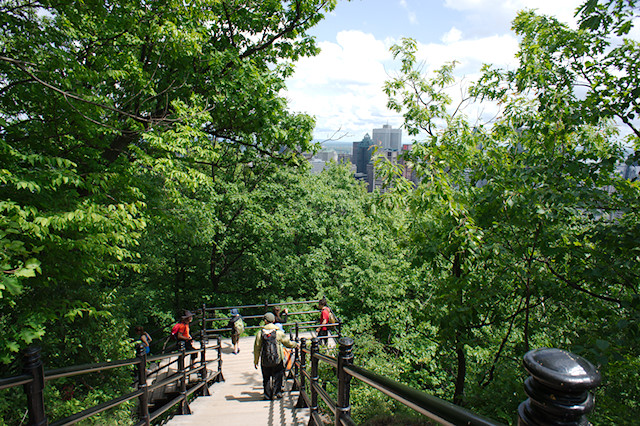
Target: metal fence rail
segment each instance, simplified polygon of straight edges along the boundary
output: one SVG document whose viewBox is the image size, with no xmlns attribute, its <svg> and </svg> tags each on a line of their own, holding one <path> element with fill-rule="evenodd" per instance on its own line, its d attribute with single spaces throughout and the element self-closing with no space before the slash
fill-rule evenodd
<svg viewBox="0 0 640 426">
<path fill-rule="evenodd" d="M 38 348 L 31 347 L 25 352 L 23 375 L 0 379 L 0 390 L 23 386 L 26 393 L 30 425 L 47 425 L 43 392 L 45 383 L 52 380 L 130 366 L 137 369 L 137 389 L 131 392 L 52 423 L 57 426 L 72 424 L 137 398 L 139 402 L 137 426 L 147 425 L 179 403 L 179 414 L 190 414 L 188 397 L 197 392 L 208 395 L 208 384 L 214 381 L 223 381 L 220 331 L 229 331 L 229 328 L 208 329 L 206 324 L 230 319 L 214 317 L 216 312 L 233 309 L 268 309 L 275 306 L 312 304 L 316 301 L 280 303 L 209 308 L 203 304 L 198 316 L 201 321 L 200 349 L 186 352 L 184 342 L 179 342 L 179 351 L 147 357 L 141 344 L 137 346 L 137 358 L 69 367 L 44 371 Z M 357 379 L 436 422 L 447 425 L 491 426 L 499 423 L 421 391 L 354 365 L 353 339 L 341 335 L 341 319 L 336 323 L 322 325 L 337 330 L 337 336 L 312 337 L 310 349 L 306 339 L 300 337 L 300 331 L 320 327 L 318 321 L 287 322 L 285 326 L 293 326 L 296 340 L 301 344 L 294 350 L 294 362 L 288 378 L 294 380 L 293 390 L 300 391 L 296 407 L 310 409 L 310 425 L 323 425 L 318 402 L 323 401 L 333 416 L 335 425 L 354 425 L 351 415 L 350 394 L 351 379 Z M 601 377 L 597 369 L 585 359 L 562 350 L 543 348 L 526 353 L 524 357 L 524 366 L 531 376 L 525 381 L 525 390 L 530 398 L 518 406 L 518 424 L 523 426 L 545 424 L 579 425 L 588 424 L 586 416 L 593 408 L 593 397 L 589 392 L 600 384 Z M 151 392 L 175 383 L 179 393 L 162 406 L 151 411 L 149 407 Z M 319 363 L 329 365 L 337 377 L 337 394 L 335 399 L 320 384 Z M 339 346 L 339 356 L 335 358 L 320 352 L 320 340 L 335 338 Z M 147 374 L 146 363 L 163 361 L 168 363 Z M 178 366 L 175 373 L 160 379 L 160 373 L 174 364 Z M 320 311 L 302 310 L 288 315 L 317 315 Z M 186 365 L 186 358 L 192 354 L 199 355 L 199 361 Z M 217 358 L 207 360 L 205 354 L 208 349 L 217 351 Z M 196 373 L 199 378 L 196 384 L 189 383 L 190 375 Z M 157 378 L 153 384 L 146 385 L 155 374 Z M 263 315 L 251 315 L 246 318 L 261 318 Z M 217 362 L 217 370 L 207 367 Z M 207 345 L 210 338 L 217 342 L 213 345 Z M 256 324 L 245 329 L 261 328 Z"/>
<path fill-rule="evenodd" d="M 138 399 L 139 403 L 138 411 L 139 425 L 149 425 L 151 420 L 157 418 L 177 404 L 180 404 L 180 413 L 188 413 L 189 409 L 187 397 L 198 391 L 208 395 L 208 383 L 223 380 L 221 369 L 221 342 L 219 336 L 213 336 L 216 343 L 209 345 L 202 339 L 200 348 L 192 351 L 185 351 L 185 342 L 180 342 L 179 351 L 147 358 L 144 347 L 140 344 L 136 345 L 137 358 L 74 366 L 45 371 L 40 358 L 40 349 L 32 346 L 25 352 L 24 363 L 25 374 L 0 380 L 0 390 L 23 386 L 27 396 L 29 425 L 49 425 L 54 426 L 71 425 L 132 400 Z M 100 372 L 134 365 L 137 371 L 137 389 L 131 392 L 86 409 L 65 418 L 49 423 L 45 413 L 44 387 L 46 382 L 58 379 Z M 149 407 L 151 392 L 156 389 L 163 388 L 176 382 L 179 394 L 168 403 L 150 413 Z M 178 365 L 176 373 L 150 385 L 146 383 L 166 367 L 175 363 Z M 151 374 L 147 374 L 147 362 L 169 360 L 165 366 L 156 370 Z M 199 355 L 200 359 L 187 367 L 184 360 L 192 354 Z M 211 361 L 205 358 L 207 349 L 219 351 L 217 357 Z M 188 376 L 198 373 L 199 381 L 193 385 L 189 384 Z M 215 362 L 219 363 L 217 370 L 211 370 L 206 366 Z"/>
<path fill-rule="evenodd" d="M 339 356 L 335 358 L 320 353 L 319 338 L 313 337 L 309 349 L 305 338 L 299 339 L 300 347 L 296 350 L 295 367 L 292 371 L 295 389 L 300 391 L 296 407 L 310 409 L 310 425 L 322 426 L 318 404 L 319 399 L 324 402 L 333 415 L 335 425 L 354 425 L 351 415 L 350 396 L 350 385 L 352 377 L 378 390 L 415 411 L 440 424 L 447 425 L 495 426 L 503 424 L 461 407 L 360 367 L 353 364 L 353 339 L 346 337 L 339 338 Z M 582 425 L 589 424 L 585 417 L 593 408 L 593 396 L 588 392 L 598 386 L 601 378 L 597 369 L 585 359 L 571 353 L 557 349 L 542 348 L 527 353 L 524 357 L 524 366 L 531 375 L 524 384 L 529 398 L 518 407 L 518 424 L 523 426 L 530 425 Z M 328 364 L 334 370 L 338 383 L 337 395 L 334 400 L 319 382 L 318 363 Z"/>
</svg>

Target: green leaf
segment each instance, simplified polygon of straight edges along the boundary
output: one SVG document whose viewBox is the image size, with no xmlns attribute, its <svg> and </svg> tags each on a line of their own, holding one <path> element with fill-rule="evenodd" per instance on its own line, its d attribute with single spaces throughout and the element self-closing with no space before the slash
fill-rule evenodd
<svg viewBox="0 0 640 426">
<path fill-rule="evenodd" d="M 609 342 L 599 339 L 596 340 L 596 345 L 598 348 L 599 349 L 603 351 L 607 350 L 610 346 Z"/>
</svg>

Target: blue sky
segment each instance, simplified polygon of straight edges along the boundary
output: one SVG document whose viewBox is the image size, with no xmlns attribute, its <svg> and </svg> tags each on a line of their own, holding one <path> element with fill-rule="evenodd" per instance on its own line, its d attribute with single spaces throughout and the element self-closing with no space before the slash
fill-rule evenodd
<svg viewBox="0 0 640 426">
<path fill-rule="evenodd" d="M 511 22 L 519 10 L 530 7 L 574 26 L 574 12 L 583 0 L 355 0 L 349 1 L 339 0 L 337 8 L 312 30 L 322 51 L 317 57 L 304 58 L 296 64 L 296 73 L 287 81 L 287 91 L 283 94 L 289 99 L 291 111 L 308 113 L 316 117 L 317 124 L 315 138 L 321 140 L 335 138 L 345 141 L 361 140 L 365 134 L 387 123 L 399 128 L 403 118 L 385 108 L 387 100 L 382 90 L 383 83 L 392 76 L 398 65 L 392 58 L 388 48 L 404 37 L 413 37 L 419 44 L 418 59 L 424 62 L 426 72 L 439 68 L 445 62 L 455 60 L 460 62 L 456 72 L 465 82 L 475 79 L 483 62 L 510 69 L 518 65 L 514 58 L 519 43 L 511 29 Z M 492 114 L 490 105 L 482 114 Z M 411 142 L 405 134 L 403 142 Z"/>
</svg>

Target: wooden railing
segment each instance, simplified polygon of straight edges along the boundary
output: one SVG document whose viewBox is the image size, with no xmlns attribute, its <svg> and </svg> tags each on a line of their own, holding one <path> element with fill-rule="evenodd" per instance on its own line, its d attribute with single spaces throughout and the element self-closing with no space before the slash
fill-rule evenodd
<svg viewBox="0 0 640 426">
<path fill-rule="evenodd" d="M 208 334 L 216 334 L 229 332 L 232 330 L 226 327 L 226 323 L 230 320 L 229 311 L 232 309 L 239 309 L 246 324 L 245 330 L 259 329 L 262 328 L 261 322 L 264 314 L 279 306 L 284 307 L 304 305 L 311 306 L 317 306 L 318 300 L 308 300 L 306 301 L 295 301 L 279 303 L 270 303 L 267 301 L 263 304 L 246 305 L 236 306 L 212 307 L 202 306 L 201 311 L 205 313 L 202 317 L 202 321 L 201 328 Z M 321 311 L 317 309 L 304 309 L 306 310 L 288 312 L 286 320 L 283 324 L 284 327 L 295 327 L 294 331 L 297 336 L 297 330 L 308 329 L 319 327 L 318 320 Z M 341 323 L 339 320 L 338 323 L 326 325 L 335 328 L 338 337 L 341 331 Z M 316 318 L 312 320 L 300 321 L 288 321 L 290 317 L 295 318 L 297 317 Z M 246 314 L 246 311 L 261 312 L 257 314 Z M 224 316 L 219 317 L 214 314 L 224 312 Z M 216 323 L 223 323 L 224 326 L 211 326 Z M 209 317 L 210 313 L 214 315 Z"/>
<path fill-rule="evenodd" d="M 186 352 L 184 342 L 179 342 L 178 351 L 147 357 L 144 348 L 140 343 L 136 348 L 137 358 L 69 367 L 45 371 L 40 356 L 40 348 L 30 347 L 25 353 L 23 370 L 25 374 L 0 380 L 0 390 L 9 389 L 22 386 L 27 397 L 29 425 L 48 425 L 54 426 L 71 425 L 137 398 L 139 402 L 138 407 L 138 425 L 149 425 L 154 420 L 179 403 L 179 413 L 184 414 L 190 413 L 188 397 L 198 391 L 205 396 L 209 394 L 208 385 L 214 381 L 223 380 L 221 365 L 221 341 L 219 336 L 214 336 L 215 345 L 207 345 L 207 340 L 202 338 L 198 349 Z M 137 389 L 129 393 L 89 408 L 65 418 L 49 423 L 45 410 L 44 388 L 46 382 L 62 378 L 105 371 L 134 365 L 137 371 Z M 160 407 L 150 411 L 149 407 L 150 397 L 154 390 L 166 388 L 171 385 L 175 385 L 177 395 Z M 168 361 L 148 375 L 147 363 L 160 362 Z M 207 350 L 217 350 L 217 358 L 210 360 L 206 360 Z M 185 360 L 193 355 L 199 356 L 199 360 L 188 365 Z M 176 365 L 175 373 L 169 374 L 169 366 Z M 212 363 L 217 363 L 217 367 L 214 371 L 207 367 Z M 190 379 L 193 374 L 198 375 L 195 383 Z M 155 377 L 157 379 L 151 384 L 147 383 Z M 166 369 L 166 378 L 161 374 Z"/>
<path fill-rule="evenodd" d="M 247 324 L 246 329 L 259 329 L 264 313 L 275 306 L 304 304 L 314 306 L 317 301 L 304 301 L 269 304 L 219 307 L 212 308 L 202 305 L 201 311 L 200 349 L 186 352 L 183 341 L 176 352 L 147 357 L 141 344 L 137 346 L 137 358 L 44 371 L 38 348 L 30 348 L 25 352 L 23 375 L 0 379 L 0 390 L 23 386 L 26 395 L 30 425 L 47 425 L 43 390 L 47 381 L 83 374 L 130 366 L 137 368 L 137 388 L 131 392 L 52 423 L 52 425 L 70 425 L 134 399 L 138 399 L 138 425 L 148 425 L 177 404 L 179 414 L 190 414 L 189 397 L 197 391 L 207 396 L 209 383 L 223 380 L 220 333 L 231 330 L 225 326 L 230 316 L 216 317 L 217 312 L 227 312 L 234 308 L 245 310 L 259 310 L 261 314 L 243 315 L 244 319 L 256 324 Z M 311 337 L 311 346 L 307 348 L 307 339 L 301 336 L 301 330 L 318 328 L 319 309 L 288 312 L 291 317 L 305 317 L 316 316 L 315 320 L 286 322 L 292 338 L 301 344 L 294 350 L 294 362 L 288 378 L 294 381 L 293 390 L 300 391 L 296 407 L 310 409 L 310 425 L 323 425 L 318 400 L 323 401 L 333 415 L 335 425 L 354 425 L 351 415 L 350 394 L 351 379 L 357 379 L 438 423 L 448 425 L 498 425 L 499 423 L 463 408 L 360 367 L 354 364 L 353 339 L 341 336 L 342 322 L 326 325 L 335 331 L 334 335 L 326 338 L 335 338 L 340 349 L 337 358 L 321 353 L 319 337 Z M 527 352 L 522 363 L 531 376 L 525 382 L 525 390 L 529 398 L 518 406 L 518 425 L 556 424 L 577 425 L 587 424 L 586 415 L 593 409 L 594 401 L 590 391 L 599 385 L 601 379 L 598 370 L 585 359 L 562 350 L 544 348 Z M 334 400 L 320 383 L 319 363 L 329 364 L 337 379 L 337 394 Z M 176 395 L 161 407 L 150 410 L 149 405 L 151 392 L 176 383 Z M 148 374 L 147 363 L 164 361 L 168 363 Z M 186 367 L 186 358 L 194 353 L 200 360 Z M 217 358 L 206 361 L 206 350 L 217 350 Z M 172 364 L 178 365 L 175 374 L 167 374 Z M 217 369 L 211 370 L 207 367 L 212 363 L 217 363 Z M 194 373 L 198 378 L 194 384 L 189 380 Z M 212 326 L 222 321 L 226 322 L 223 327 Z M 217 342 L 208 347 L 209 338 Z M 166 378 L 160 375 L 167 368 Z M 157 380 L 148 385 L 154 375 Z"/>
<path fill-rule="evenodd" d="M 486 426 L 502 424 L 456 405 L 354 365 L 353 339 L 346 337 L 339 338 L 339 356 L 335 358 L 321 353 L 318 339 L 313 337 L 309 349 L 305 338 L 300 338 L 300 348 L 296 352 L 295 368 L 293 369 L 294 389 L 300 391 L 296 407 L 310 409 L 310 425 L 323 425 L 319 410 L 319 397 L 332 412 L 335 426 L 355 424 L 351 417 L 350 392 L 351 378 L 357 379 L 440 424 Z M 524 366 L 531 375 L 525 382 L 525 389 L 529 399 L 520 404 L 518 411 L 518 425 L 587 425 L 586 415 L 593 409 L 593 397 L 590 391 L 599 385 L 601 378 L 596 368 L 585 359 L 562 350 L 544 348 L 528 352 L 524 358 Z M 338 384 L 335 399 L 320 385 L 318 372 L 320 362 L 329 365 L 336 373 Z"/>
</svg>

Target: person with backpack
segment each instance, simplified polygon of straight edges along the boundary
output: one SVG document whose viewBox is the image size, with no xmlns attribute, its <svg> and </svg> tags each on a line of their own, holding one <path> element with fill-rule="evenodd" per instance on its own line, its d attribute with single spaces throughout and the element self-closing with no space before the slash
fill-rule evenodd
<svg viewBox="0 0 640 426">
<path fill-rule="evenodd" d="M 193 313 L 187 310 L 184 310 L 180 321 L 173 326 L 172 329 L 171 334 L 174 339 L 179 342 L 184 340 L 185 344 L 186 351 L 193 351 L 194 349 L 192 343 L 193 339 L 190 334 L 190 330 L 189 325 L 193 318 Z M 191 365 L 195 362 L 197 355 L 196 353 L 191 353 Z"/>
<path fill-rule="evenodd" d="M 327 326 L 324 326 L 324 324 L 333 324 L 337 323 L 337 320 L 331 309 L 327 305 L 327 301 L 325 297 L 324 297 L 318 301 L 318 309 L 320 309 L 320 326 L 316 330 L 320 345 L 326 345 L 328 342 L 329 331 Z"/>
<path fill-rule="evenodd" d="M 231 318 L 228 324 L 227 323 L 227 328 L 231 328 L 231 339 L 233 347 L 233 354 L 238 354 L 240 350 L 239 349 L 239 340 L 240 336 L 244 330 L 244 323 L 242 318 L 237 309 L 235 308 L 230 310 Z"/>
<path fill-rule="evenodd" d="M 145 352 L 148 356 L 150 353 L 150 344 L 152 340 L 151 336 L 146 332 L 142 326 L 136 326 L 135 328 L 135 332 L 139 335 L 139 339 L 143 346 L 145 350 Z"/>
<path fill-rule="evenodd" d="M 291 341 L 285 333 L 279 330 L 275 323 L 275 315 L 269 311 L 263 317 L 265 325 L 256 335 L 254 346 L 254 367 L 257 369 L 260 363 L 263 377 L 264 400 L 270 400 L 282 398 L 282 388 L 284 373 L 284 359 L 283 346 L 289 348 L 297 348 L 297 343 Z"/>
</svg>

